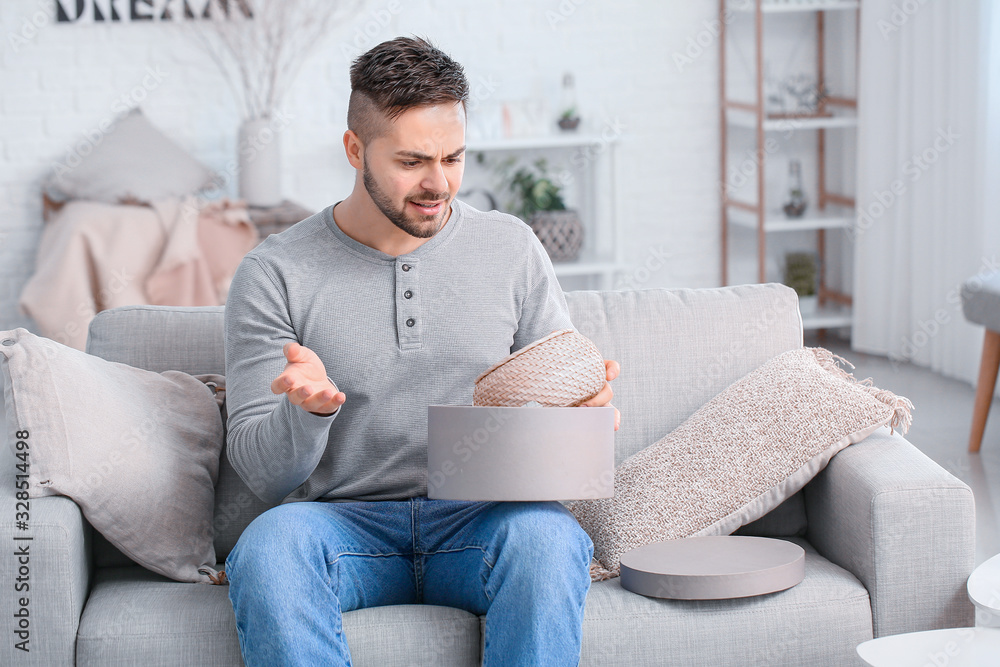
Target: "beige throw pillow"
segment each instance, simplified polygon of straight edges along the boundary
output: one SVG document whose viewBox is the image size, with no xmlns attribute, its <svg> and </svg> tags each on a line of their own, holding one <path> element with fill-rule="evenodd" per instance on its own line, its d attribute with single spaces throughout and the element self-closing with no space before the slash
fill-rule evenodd
<svg viewBox="0 0 1000 667">
<path fill-rule="evenodd" d="M 213 525 L 214 496 L 224 432 L 220 407 L 211 384 L 225 382 L 221 375 L 194 376 L 172 370 L 156 373 L 99 358 L 19 328 L 0 332 L 0 365 L 3 371 L 8 430 L 14 437 L 19 473 L 27 475 L 27 497 L 66 495 L 76 502 L 91 525 L 131 559 L 150 570 L 182 582 L 218 583 Z"/>
<path fill-rule="evenodd" d="M 838 451 L 867 437 L 880 427 L 909 429 L 911 401 L 872 386 L 870 379 L 860 382 L 837 365 L 841 358 L 822 348 L 801 348 L 780 354 L 725 389 L 664 438 L 624 460 L 615 473 L 613 498 L 578 501 L 566 504 L 593 540 L 597 562 L 591 568 L 592 578 L 598 580 L 618 576 L 620 556 L 630 549 L 667 539 L 728 534 L 773 510 L 817 475 Z"/>
</svg>

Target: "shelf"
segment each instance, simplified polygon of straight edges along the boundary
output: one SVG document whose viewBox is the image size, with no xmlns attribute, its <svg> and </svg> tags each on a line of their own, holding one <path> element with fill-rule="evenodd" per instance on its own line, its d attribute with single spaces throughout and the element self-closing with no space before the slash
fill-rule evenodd
<svg viewBox="0 0 1000 667">
<path fill-rule="evenodd" d="M 564 134 L 542 135 L 531 137 L 522 137 L 503 139 L 481 140 L 473 140 L 467 141 L 466 152 L 501 150 L 519 150 L 553 148 L 567 148 L 597 145 L 604 143 L 616 143 L 621 135 L 614 135 L 607 137 L 601 134 L 588 134 L 566 133 Z"/>
<path fill-rule="evenodd" d="M 849 228 L 854 225 L 854 214 L 852 210 L 847 208 L 831 206 L 823 211 L 817 211 L 810 205 L 810 212 L 798 219 L 789 219 L 781 211 L 769 211 L 765 217 L 764 228 L 766 232 L 793 231 L 803 231 L 824 229 Z M 757 213 L 729 205 L 728 218 L 730 223 L 745 228 L 756 230 L 758 226 Z"/>
<path fill-rule="evenodd" d="M 740 185 L 735 198 L 723 187 L 721 193 L 721 263 L 722 285 L 730 284 L 729 268 L 731 248 L 740 251 L 741 274 L 751 245 L 755 245 L 757 282 L 767 282 L 769 263 L 774 260 L 769 233 L 808 232 L 819 259 L 817 282 L 827 304 L 802 317 L 804 329 L 853 328 L 851 295 L 826 287 L 828 254 L 839 253 L 850 240 L 839 233 L 826 234 L 824 230 L 853 230 L 856 225 L 856 205 L 850 192 L 831 191 L 829 174 L 844 168 L 851 159 L 850 146 L 857 143 L 858 96 L 847 97 L 857 78 L 859 27 L 853 19 L 860 13 L 860 0 L 723 0 L 719 5 L 720 42 L 719 80 L 721 160 L 719 182 L 728 183 L 731 157 L 738 151 L 729 144 L 730 136 L 742 145 L 752 138 L 755 148 L 750 152 L 758 166 L 755 193 Z M 828 95 L 812 112 L 785 113 L 765 95 L 766 50 L 767 32 L 783 32 L 784 41 L 804 42 L 810 38 L 815 52 L 812 81 L 816 90 L 829 91 L 833 82 L 840 95 Z M 804 144 L 813 144 L 817 174 L 815 194 L 802 218 L 788 218 L 782 209 L 788 189 L 773 189 L 775 172 L 766 166 L 775 150 L 785 151 L 794 141 L 796 151 L 801 152 Z M 753 72 L 750 83 L 731 77 L 728 52 L 743 55 L 726 30 L 734 14 L 739 15 L 741 37 L 744 29 L 753 29 Z M 832 151 L 834 159 L 827 162 L 828 146 L 845 147 L 844 152 Z M 756 235 L 756 244 L 750 244 L 743 229 Z M 832 23 L 832 41 L 828 40 L 827 23 Z M 827 77 L 828 63 L 832 63 L 834 76 Z M 806 135 L 791 136 L 794 131 L 807 131 Z M 767 19 L 762 15 L 785 14 Z M 839 282 L 851 282 L 848 274 Z M 731 80 L 738 80 L 738 85 L 726 85 Z"/>
<path fill-rule="evenodd" d="M 762 13 L 785 13 L 815 11 L 826 11 L 851 10 L 859 8 L 859 2 L 855 0 L 790 0 L 783 2 L 775 0 L 765 0 L 762 4 Z M 749 0 L 737 0 L 736 4 L 729 7 L 731 11 L 742 13 L 753 13 L 755 9 L 755 3 Z"/>
<path fill-rule="evenodd" d="M 852 308 L 836 304 L 828 304 L 821 307 L 817 306 L 815 313 L 808 315 L 803 315 L 803 329 L 808 330 L 826 328 L 851 327 L 853 323 L 853 319 Z"/>
<path fill-rule="evenodd" d="M 857 126 L 857 117 L 855 109 L 836 107 L 833 115 L 825 117 L 810 117 L 771 119 L 764 119 L 763 128 L 765 132 L 844 128 L 852 128 Z M 727 123 L 737 127 L 753 129 L 757 127 L 757 112 L 731 108 L 727 110 Z"/>
</svg>

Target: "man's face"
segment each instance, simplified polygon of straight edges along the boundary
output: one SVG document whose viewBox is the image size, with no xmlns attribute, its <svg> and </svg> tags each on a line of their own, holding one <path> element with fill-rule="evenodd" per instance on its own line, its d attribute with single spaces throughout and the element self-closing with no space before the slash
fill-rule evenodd
<svg viewBox="0 0 1000 667">
<path fill-rule="evenodd" d="M 434 236 L 448 218 L 451 203 L 460 188 L 464 172 L 465 131 L 466 125 L 465 113 L 461 103 L 412 108 L 406 111 L 390 124 L 387 132 L 372 141 L 364 148 L 363 181 L 368 194 L 379 209 L 394 225 L 413 237 L 426 238 Z"/>
</svg>

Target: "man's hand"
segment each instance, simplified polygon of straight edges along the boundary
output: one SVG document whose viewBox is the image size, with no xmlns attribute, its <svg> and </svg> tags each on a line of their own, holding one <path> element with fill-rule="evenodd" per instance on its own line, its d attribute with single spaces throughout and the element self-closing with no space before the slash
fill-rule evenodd
<svg viewBox="0 0 1000 667">
<path fill-rule="evenodd" d="M 283 351 L 287 361 L 285 369 L 271 384 L 271 391 L 276 394 L 287 393 L 290 402 L 313 414 L 321 416 L 332 414 L 346 401 L 346 395 L 334 386 L 327 377 L 324 364 L 312 350 L 294 341 L 284 344 Z"/>
<path fill-rule="evenodd" d="M 603 387 L 595 396 L 580 404 L 581 407 L 596 407 L 610 405 L 610 401 L 613 396 L 613 392 L 609 384 L 606 381 Z M 606 372 L 606 379 L 608 382 L 613 380 L 620 374 L 620 366 L 617 361 L 609 360 L 605 360 Z M 620 424 L 620 414 L 617 408 L 615 408 L 615 430 L 618 431 Z"/>
</svg>

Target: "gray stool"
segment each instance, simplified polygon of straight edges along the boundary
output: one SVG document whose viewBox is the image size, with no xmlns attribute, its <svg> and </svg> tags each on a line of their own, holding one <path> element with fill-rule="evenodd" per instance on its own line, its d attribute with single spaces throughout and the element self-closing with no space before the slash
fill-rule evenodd
<svg viewBox="0 0 1000 667">
<path fill-rule="evenodd" d="M 976 276 L 966 281 L 962 286 L 961 293 L 964 315 L 968 321 L 986 326 L 969 443 L 969 452 L 979 452 L 1000 366 L 1000 272 L 981 277 Z"/>
</svg>

